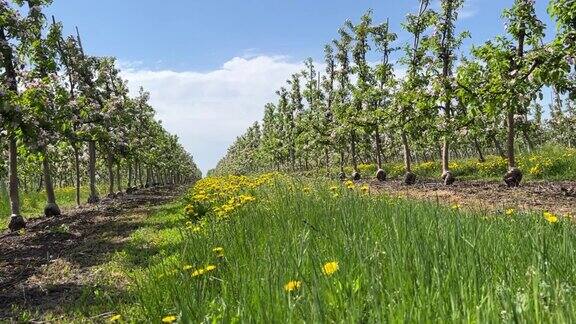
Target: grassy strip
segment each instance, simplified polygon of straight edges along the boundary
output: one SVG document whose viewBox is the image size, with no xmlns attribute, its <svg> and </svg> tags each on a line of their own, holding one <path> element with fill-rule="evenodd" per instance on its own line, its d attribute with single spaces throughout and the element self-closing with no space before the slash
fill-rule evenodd
<svg viewBox="0 0 576 324">
<path fill-rule="evenodd" d="M 576 230 L 568 220 L 545 219 L 542 215 L 516 213 L 480 215 L 427 203 L 406 201 L 382 196 L 372 196 L 350 184 L 333 187 L 322 181 L 314 183 L 286 180 L 280 180 L 259 189 L 234 190 L 223 187 L 220 192 L 254 195 L 256 200 L 219 216 L 206 214 L 199 223 L 165 237 L 168 247 L 162 259 L 155 262 L 136 279 L 138 288 L 135 292 L 144 317 L 150 320 L 175 317 L 183 322 L 199 322 L 207 319 L 248 322 L 252 321 L 367 322 L 402 321 L 419 322 L 468 321 L 477 322 L 516 321 L 537 322 L 571 322 L 575 318 L 576 260 L 573 252 L 576 245 Z"/>
<path fill-rule="evenodd" d="M 20 194 L 21 206 L 21 213 L 26 219 L 31 219 L 43 216 L 46 199 L 46 194 L 44 190 L 40 191 L 35 191 L 23 192 Z M 76 206 L 75 195 L 76 195 L 74 187 L 66 187 L 64 188 L 55 188 L 55 194 L 57 198 L 57 203 L 61 209 L 68 209 Z M 0 230 L 6 229 L 11 214 L 9 197 L 5 187 L 0 192 Z M 81 187 L 81 203 L 85 203 L 89 196 L 89 187 Z M 106 190 L 101 184 L 99 192 L 102 194 Z"/>
<path fill-rule="evenodd" d="M 183 212 L 182 201 L 150 208 L 149 212 L 139 215 L 126 215 L 129 220 L 140 227 L 132 233 L 120 250 L 106 257 L 103 263 L 88 268 L 78 269 L 77 265 L 67 263 L 64 267 L 59 264 L 53 266 L 49 265 L 40 271 L 39 278 L 53 278 L 55 282 L 43 282 L 43 289 L 49 290 L 62 285 L 78 288 L 69 291 L 68 302 L 41 311 L 22 308 L 15 305 L 14 313 L 19 315 L 18 321 L 40 320 L 63 323 L 79 323 L 108 322 L 112 320 L 119 322 L 146 322 L 147 318 L 139 304 L 139 288 L 135 283 L 148 274 L 149 270 L 164 264 L 169 260 L 178 258 L 182 244 L 182 229 L 187 219 Z M 102 241 L 102 244 L 115 243 Z"/>
<path fill-rule="evenodd" d="M 576 149 L 550 146 L 530 153 L 519 154 L 517 158 L 518 167 L 523 171 L 525 180 L 544 180 L 555 181 L 576 179 Z M 455 159 L 450 164 L 451 171 L 461 180 L 495 180 L 500 181 L 508 168 L 506 159 L 496 156 L 487 156 L 485 162 L 479 162 L 477 158 L 463 159 Z M 439 179 L 442 172 L 441 161 L 434 161 L 413 163 L 413 171 L 418 177 L 428 179 Z M 401 178 L 404 174 L 404 164 L 399 161 L 384 163 L 383 168 L 390 178 Z M 367 178 L 375 176 L 377 169 L 376 164 L 359 164 L 359 170 L 362 175 Z M 325 170 L 317 170 L 312 172 L 304 172 L 319 175 L 324 175 Z M 344 169 L 347 176 L 353 172 L 352 167 L 348 166 Z M 339 170 L 334 167 L 332 174 L 338 174 Z"/>
</svg>

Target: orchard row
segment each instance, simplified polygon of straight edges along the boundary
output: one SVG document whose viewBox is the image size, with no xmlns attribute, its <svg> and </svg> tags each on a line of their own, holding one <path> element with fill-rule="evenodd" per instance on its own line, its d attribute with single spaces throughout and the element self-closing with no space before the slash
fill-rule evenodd
<svg viewBox="0 0 576 324">
<path fill-rule="evenodd" d="M 382 164 L 404 158 L 405 184 L 413 184 L 417 179 L 411 168 L 414 160 L 428 161 L 438 157 L 442 162 L 442 179 L 448 186 L 456 180 L 450 168 L 450 156 L 465 157 L 477 156 L 481 163 L 487 154 L 499 155 L 507 159 L 508 171 L 503 178 L 510 187 L 519 186 L 523 172 L 517 166 L 516 155 L 517 150 L 528 151 L 547 143 L 571 147 L 576 130 L 576 17 L 576 2 L 567 0 L 550 0 L 547 10 L 556 23 L 556 33 L 550 42 L 544 42 L 546 27 L 536 14 L 535 1 L 517 0 L 502 14 L 507 33 L 472 48 L 470 53 L 459 55 L 462 42 L 471 36 L 470 32 L 458 30 L 458 20 L 465 0 L 441 0 L 439 10 L 432 10 L 430 0 L 419 0 L 418 11 L 408 14 L 402 26 L 411 38 L 406 44 L 400 44 L 388 21 L 374 23 L 371 10 L 362 16 L 358 23 L 347 21 L 338 33 L 339 37 L 325 46 L 324 74 L 320 72 L 311 59 L 306 60 L 304 70 L 295 74 L 277 92 L 279 102 L 266 104 L 263 123 L 254 125 L 231 146 L 226 157 L 220 161 L 214 173 L 242 173 L 273 169 L 294 171 L 326 167 L 329 173 L 333 165 L 339 165 L 341 177 L 345 178 L 344 167 L 351 164 L 353 168 L 352 179 L 360 179 L 359 163 L 375 163 L 379 167 L 376 176 L 379 180 L 387 179 Z M 543 91 L 553 91 L 550 118 L 543 119 Z M 379 56 L 378 63 L 372 64 L 366 59 Z"/>
<path fill-rule="evenodd" d="M 51 0 L 1 0 L 0 5 L 0 61 L 1 65 L 0 112 L 1 145 L 7 148 L 7 167 L 2 170 L 2 177 L 7 178 L 11 209 L 10 230 L 15 231 L 26 226 L 20 211 L 20 185 L 22 178 L 26 180 L 38 178 L 46 191 L 47 201 L 45 213 L 48 217 L 61 214 L 54 191 L 53 177 L 59 178 L 61 183 L 72 183 L 76 188 L 76 203 L 80 204 L 80 188 L 86 178 L 90 191 L 89 204 L 100 200 L 97 188 L 98 180 L 108 180 L 110 194 L 114 194 L 124 177 L 129 191 L 138 185 L 147 186 L 162 183 L 183 183 L 201 176 L 192 158 L 179 143 L 177 137 L 168 133 L 154 117 L 155 112 L 149 103 L 149 94 L 142 89 L 136 97 L 130 97 L 126 81 L 122 79 L 114 58 L 91 56 L 85 53 L 79 33 L 73 36 L 63 37 L 61 24 L 43 14 L 44 7 L 51 4 Z"/>
</svg>

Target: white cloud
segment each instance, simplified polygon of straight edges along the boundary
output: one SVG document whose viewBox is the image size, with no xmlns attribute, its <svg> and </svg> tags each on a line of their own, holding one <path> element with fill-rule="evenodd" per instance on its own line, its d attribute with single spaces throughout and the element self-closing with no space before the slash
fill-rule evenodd
<svg viewBox="0 0 576 324">
<path fill-rule="evenodd" d="M 151 103 L 156 109 L 158 118 L 162 120 L 167 130 L 178 135 L 185 148 L 194 155 L 196 161 L 204 172 L 215 166 L 216 162 L 222 157 L 233 140 L 254 122 L 262 119 L 264 105 L 268 102 L 275 101 L 275 92 L 291 75 L 302 68 L 302 64 L 292 62 L 286 57 L 261 55 L 249 58 L 234 57 L 217 70 L 206 72 L 158 70 L 158 71 L 142 68 L 140 64 L 121 64 L 122 76 L 128 80 L 131 93 L 136 94 L 140 85 L 151 93 Z"/>
</svg>

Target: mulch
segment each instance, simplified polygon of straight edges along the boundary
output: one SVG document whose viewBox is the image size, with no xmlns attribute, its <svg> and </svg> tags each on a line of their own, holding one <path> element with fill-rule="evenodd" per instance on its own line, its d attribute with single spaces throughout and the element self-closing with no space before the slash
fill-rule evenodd
<svg viewBox="0 0 576 324">
<path fill-rule="evenodd" d="M 384 182 L 370 181 L 370 184 L 374 191 L 390 195 L 408 198 L 435 201 L 451 205 L 456 204 L 477 210 L 502 211 L 512 208 L 522 211 L 533 212 L 547 211 L 563 216 L 576 216 L 576 181 L 534 181 L 522 183 L 520 187 L 514 188 L 508 188 L 503 182 L 489 181 L 458 181 L 451 186 L 445 186 L 441 181 L 423 180 L 412 186 L 407 186 L 398 181 L 388 181 Z"/>
</svg>

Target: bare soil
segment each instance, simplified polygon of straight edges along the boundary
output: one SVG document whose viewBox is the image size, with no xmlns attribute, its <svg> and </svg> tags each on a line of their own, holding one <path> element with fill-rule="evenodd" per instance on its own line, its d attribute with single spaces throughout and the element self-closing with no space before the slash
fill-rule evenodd
<svg viewBox="0 0 576 324">
<path fill-rule="evenodd" d="M 407 186 L 398 181 L 389 181 L 385 182 L 371 181 L 370 184 L 374 191 L 396 196 L 415 199 L 435 201 L 448 205 L 459 205 L 464 208 L 477 210 L 497 212 L 512 208 L 521 211 L 533 211 L 538 212 L 547 211 L 565 216 L 576 216 L 576 181 L 566 181 L 556 182 L 542 181 L 526 182 L 517 188 L 508 188 L 503 182 L 489 181 L 457 181 L 451 186 L 445 186 L 441 181 L 423 180 L 412 186 Z"/>
<path fill-rule="evenodd" d="M 27 224 L 27 229 L 22 233 L 0 232 L 0 321 L 7 321 L 18 316 L 17 309 L 29 309 L 39 312 L 52 311 L 81 297 L 82 293 L 93 283 L 97 266 L 103 264 L 109 260 L 113 252 L 121 250 L 127 241 L 130 233 L 140 227 L 153 206 L 169 202 L 183 193 L 183 188 L 163 187 L 140 189 L 135 193 L 121 196 L 115 199 L 104 199 L 99 203 L 69 210 L 59 217 L 41 218 L 30 220 Z M 113 290 L 120 287 L 108 287 Z"/>
</svg>

